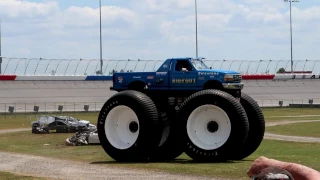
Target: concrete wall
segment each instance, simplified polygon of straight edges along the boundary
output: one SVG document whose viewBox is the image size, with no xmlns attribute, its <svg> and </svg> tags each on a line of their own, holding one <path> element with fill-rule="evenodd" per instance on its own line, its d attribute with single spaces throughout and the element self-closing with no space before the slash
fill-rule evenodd
<svg viewBox="0 0 320 180">
<path fill-rule="evenodd" d="M 290 103 L 308 103 L 308 101 L 311 97 L 315 103 L 320 103 L 320 80 L 316 79 L 312 80 L 308 79 L 300 79 L 298 80 L 274 81 L 269 80 L 263 81 L 265 80 L 252 80 L 244 81 L 245 85 L 243 92 L 247 93 L 250 95 L 263 106 L 274 105 L 278 105 L 280 99 L 284 101 L 284 105 L 288 105 Z"/>
</svg>

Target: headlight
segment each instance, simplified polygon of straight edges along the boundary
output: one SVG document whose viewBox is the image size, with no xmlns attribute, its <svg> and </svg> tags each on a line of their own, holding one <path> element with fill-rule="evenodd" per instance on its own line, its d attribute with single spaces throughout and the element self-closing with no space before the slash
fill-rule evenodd
<svg viewBox="0 0 320 180">
<path fill-rule="evenodd" d="M 224 81 L 233 81 L 233 75 L 231 74 L 225 74 L 224 79 Z"/>
</svg>

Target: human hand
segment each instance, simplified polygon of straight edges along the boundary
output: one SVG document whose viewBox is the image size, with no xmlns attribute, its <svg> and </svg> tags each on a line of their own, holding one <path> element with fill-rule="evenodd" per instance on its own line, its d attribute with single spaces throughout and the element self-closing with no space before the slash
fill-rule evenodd
<svg viewBox="0 0 320 180">
<path fill-rule="evenodd" d="M 247 173 L 247 175 L 251 178 L 257 175 L 262 170 L 269 167 L 277 167 L 284 170 L 288 171 L 292 176 L 294 179 L 301 180 L 320 180 L 320 172 L 316 170 L 306 166 L 300 164 L 294 163 L 285 162 L 267 158 L 263 156 L 257 158 L 252 164 Z"/>
<path fill-rule="evenodd" d="M 263 156 L 262 156 L 258 158 L 252 163 L 252 164 L 247 173 L 247 174 L 250 178 L 257 175 L 263 169 L 270 167 L 278 167 L 282 168 L 283 162 L 276 160 L 267 158 Z"/>
</svg>

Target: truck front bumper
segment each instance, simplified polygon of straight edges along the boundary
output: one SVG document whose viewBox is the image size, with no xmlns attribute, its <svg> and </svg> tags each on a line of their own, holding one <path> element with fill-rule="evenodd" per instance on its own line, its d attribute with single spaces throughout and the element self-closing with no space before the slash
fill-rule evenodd
<svg viewBox="0 0 320 180">
<path fill-rule="evenodd" d="M 242 83 L 222 83 L 222 84 L 225 90 L 226 89 L 237 89 L 242 90 L 244 86 L 244 84 Z"/>
</svg>

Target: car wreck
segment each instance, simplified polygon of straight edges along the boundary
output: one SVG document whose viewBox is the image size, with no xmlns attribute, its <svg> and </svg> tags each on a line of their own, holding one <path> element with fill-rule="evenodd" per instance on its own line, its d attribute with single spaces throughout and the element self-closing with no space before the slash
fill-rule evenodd
<svg viewBox="0 0 320 180">
<path fill-rule="evenodd" d="M 69 146 L 78 146 L 92 144 L 100 144 L 100 140 L 99 139 L 97 130 L 93 130 L 95 131 L 87 132 L 76 132 L 71 138 L 67 138 L 66 141 L 66 145 Z"/>
<path fill-rule="evenodd" d="M 53 116 L 42 115 L 38 120 L 31 122 L 32 129 L 32 133 L 38 134 L 41 133 L 48 133 L 52 132 L 61 133 L 70 133 L 86 131 L 92 131 L 96 130 L 96 125 L 90 123 L 90 121 L 86 120 L 82 120 L 69 116 L 61 116 L 51 115 Z"/>
</svg>

